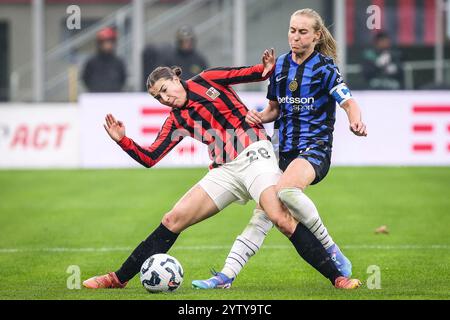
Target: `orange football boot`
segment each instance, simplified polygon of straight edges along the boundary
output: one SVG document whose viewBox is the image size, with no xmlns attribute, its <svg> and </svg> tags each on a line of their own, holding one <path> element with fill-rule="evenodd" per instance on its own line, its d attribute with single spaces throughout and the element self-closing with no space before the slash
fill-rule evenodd
<svg viewBox="0 0 450 320">
<path fill-rule="evenodd" d="M 354 289 L 358 288 L 362 284 L 360 280 L 356 279 L 346 278 L 348 277 L 339 276 L 341 277 L 336 278 L 335 283 L 335 288 L 342 289 Z"/>
<path fill-rule="evenodd" d="M 107 273 L 109 274 L 99 276 L 95 276 L 91 278 L 86 280 L 83 282 L 83 286 L 90 289 L 116 288 L 124 288 L 127 284 L 127 282 L 126 282 L 122 284 L 119 280 L 114 272 Z"/>
</svg>

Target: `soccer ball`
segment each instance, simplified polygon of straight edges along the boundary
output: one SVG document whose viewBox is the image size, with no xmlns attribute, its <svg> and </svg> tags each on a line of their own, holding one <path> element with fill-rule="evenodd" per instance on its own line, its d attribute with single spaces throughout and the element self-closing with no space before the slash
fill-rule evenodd
<svg viewBox="0 0 450 320">
<path fill-rule="evenodd" d="M 140 281 L 146 290 L 152 293 L 174 291 L 181 286 L 184 276 L 182 267 L 176 258 L 166 254 L 155 254 L 146 260 L 143 264 L 140 271 Z"/>
</svg>

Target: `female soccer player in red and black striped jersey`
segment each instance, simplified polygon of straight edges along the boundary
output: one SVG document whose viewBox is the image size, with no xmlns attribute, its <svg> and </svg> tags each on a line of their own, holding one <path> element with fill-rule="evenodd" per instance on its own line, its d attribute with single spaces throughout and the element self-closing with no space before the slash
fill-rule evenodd
<svg viewBox="0 0 450 320">
<path fill-rule="evenodd" d="M 152 167 L 172 149 L 183 137 L 188 136 L 201 141 L 209 146 L 209 151 L 213 162 L 207 175 L 181 198 L 169 212 L 165 214 L 160 225 L 140 244 L 118 270 L 105 275 L 91 278 L 83 282 L 84 286 L 90 288 L 105 288 L 124 287 L 139 271 L 143 262 L 153 254 L 167 252 L 172 246 L 180 233 L 190 226 L 215 214 L 233 202 L 245 203 L 252 198 L 264 209 L 270 219 L 291 241 L 300 254 L 304 251 L 301 246 L 306 242 L 304 238 L 304 226 L 298 223 L 279 201 L 275 189 L 280 173 L 273 148 L 261 125 L 252 126 L 246 123 L 245 118 L 248 110 L 233 90 L 230 85 L 267 79 L 273 71 L 275 58 L 273 49 L 264 51 L 261 64 L 250 67 L 210 69 L 185 82 L 180 79 L 181 72 L 179 68 L 160 67 L 154 70 L 148 78 L 147 85 L 149 93 L 163 104 L 171 108 L 171 112 L 154 143 L 147 150 L 125 135 L 125 126 L 111 115 L 107 115 L 105 128 L 110 137 L 115 141 L 133 158 L 146 167 Z M 317 269 L 334 283 L 341 275 L 327 256 L 325 251 L 317 251 Z"/>
</svg>

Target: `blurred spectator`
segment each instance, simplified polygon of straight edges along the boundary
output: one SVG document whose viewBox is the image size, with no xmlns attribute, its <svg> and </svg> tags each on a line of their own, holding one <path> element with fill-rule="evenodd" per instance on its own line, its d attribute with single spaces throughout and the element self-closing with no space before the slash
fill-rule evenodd
<svg viewBox="0 0 450 320">
<path fill-rule="evenodd" d="M 88 61 L 84 69 L 82 76 L 85 85 L 90 92 L 117 92 L 122 91 L 126 80 L 126 73 L 125 66 L 122 60 L 115 54 L 117 35 L 116 31 L 112 28 L 108 27 L 103 29 L 97 33 L 97 47 L 98 53 L 91 57 Z"/>
<path fill-rule="evenodd" d="M 400 52 L 391 46 L 391 40 L 386 32 L 381 32 L 376 35 L 374 41 L 374 48 L 368 49 L 364 51 L 363 60 L 363 73 L 368 82 L 369 89 L 390 90 L 395 90 L 402 89 L 403 85 L 403 76 L 401 58 Z"/>
<path fill-rule="evenodd" d="M 208 63 L 203 55 L 196 51 L 196 38 L 193 29 L 189 26 L 183 26 L 177 30 L 176 37 L 176 47 L 172 55 L 168 64 L 170 67 L 175 65 L 181 67 L 183 71 L 182 78 L 186 80 L 194 76 L 202 71 L 208 67 Z"/>
</svg>

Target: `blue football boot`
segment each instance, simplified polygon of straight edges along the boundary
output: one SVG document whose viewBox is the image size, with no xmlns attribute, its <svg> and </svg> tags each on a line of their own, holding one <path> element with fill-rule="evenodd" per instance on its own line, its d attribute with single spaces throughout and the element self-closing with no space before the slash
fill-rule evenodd
<svg viewBox="0 0 450 320">
<path fill-rule="evenodd" d="M 230 278 L 224 274 L 220 272 L 216 272 L 213 268 L 211 272 L 214 276 L 206 280 L 196 280 L 192 281 L 192 287 L 198 289 L 213 289 L 218 288 L 227 289 L 231 287 L 232 283 L 234 280 L 234 278 Z"/>
</svg>

